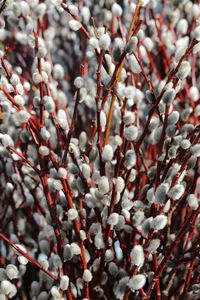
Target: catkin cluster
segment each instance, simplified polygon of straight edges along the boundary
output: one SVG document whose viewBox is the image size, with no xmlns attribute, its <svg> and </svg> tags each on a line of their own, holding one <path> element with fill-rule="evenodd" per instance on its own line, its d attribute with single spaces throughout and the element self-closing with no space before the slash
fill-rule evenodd
<svg viewBox="0 0 200 300">
<path fill-rule="evenodd" d="M 66 300 L 113 299 L 127 300 L 138 299 L 187 299 L 191 300 L 200 299 L 199 257 L 200 225 L 200 93 L 200 5 L 198 0 L 130 0 L 73 1 L 67 0 L 1 0 L 0 6 L 0 299 Z"/>
</svg>

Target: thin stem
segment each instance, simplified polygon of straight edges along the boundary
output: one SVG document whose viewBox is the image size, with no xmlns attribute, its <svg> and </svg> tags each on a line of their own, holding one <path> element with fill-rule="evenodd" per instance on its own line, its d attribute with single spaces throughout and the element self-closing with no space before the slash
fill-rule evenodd
<svg viewBox="0 0 200 300">
<path fill-rule="evenodd" d="M 55 280 L 58 280 L 58 278 L 54 275 L 48 271 L 46 270 L 37 262 L 26 253 L 22 250 L 16 245 L 13 243 L 5 236 L 1 233 L 0 232 L 0 237 L 15 249 L 30 262 L 40 269 L 42 271 L 47 274 L 47 275 Z"/>
<path fill-rule="evenodd" d="M 176 248 L 178 244 L 181 240 L 187 230 L 189 225 L 192 224 L 195 217 L 199 212 L 200 211 L 200 207 L 197 211 L 191 213 L 190 217 L 185 221 L 185 223 L 182 228 L 177 235 L 177 236 L 175 240 L 169 249 L 159 265 L 157 271 L 156 271 L 152 281 L 148 288 L 146 297 L 143 298 L 146 300 L 150 299 L 150 298 L 154 288 L 166 265 L 166 264 L 173 252 Z"/>
</svg>

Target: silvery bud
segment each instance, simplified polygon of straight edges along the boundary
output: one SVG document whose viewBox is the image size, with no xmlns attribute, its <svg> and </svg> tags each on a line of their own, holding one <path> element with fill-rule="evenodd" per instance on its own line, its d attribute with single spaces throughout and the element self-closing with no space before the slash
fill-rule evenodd
<svg viewBox="0 0 200 300">
<path fill-rule="evenodd" d="M 133 290 L 137 290 L 143 288 L 144 284 L 145 286 L 146 281 L 146 277 L 142 274 L 137 274 L 139 275 L 134 275 L 129 281 L 127 285 L 128 285 L 129 288 Z"/>
<path fill-rule="evenodd" d="M 93 277 L 91 272 L 89 271 L 91 270 L 85 269 L 83 273 L 83 276 L 82 277 L 84 281 L 89 282 L 92 280 L 92 276 Z"/>
<path fill-rule="evenodd" d="M 151 254 L 152 254 L 156 253 L 158 248 L 159 248 L 160 244 L 160 240 L 158 239 L 152 239 L 147 249 Z"/>
<path fill-rule="evenodd" d="M 6 270 L 6 274 L 10 280 L 17 278 L 18 278 L 19 274 L 19 272 L 16 266 L 15 266 L 11 264 L 9 264 L 8 266 L 7 264 Z"/>
<path fill-rule="evenodd" d="M 134 265 L 141 267 L 144 265 L 144 254 L 143 247 L 141 245 L 137 245 L 135 246 L 134 246 L 130 254 L 131 260 L 131 264 Z"/>
<path fill-rule="evenodd" d="M 131 141 L 136 140 L 138 135 L 138 131 L 137 127 L 132 125 L 133 126 L 126 127 L 124 131 L 124 135 L 127 140 Z"/>
<path fill-rule="evenodd" d="M 69 283 L 69 277 L 65 275 L 61 277 L 60 286 L 60 288 L 64 291 L 68 289 Z"/>
<path fill-rule="evenodd" d="M 15 285 L 10 282 L 6 280 L 5 280 L 1 282 L 1 293 L 2 293 L 8 296 L 8 298 L 11 298 L 15 296 L 17 292 L 17 289 Z"/>
<path fill-rule="evenodd" d="M 196 157 L 200 157 L 200 144 L 197 144 L 193 146 L 192 145 L 191 150 L 192 154 Z"/>
<path fill-rule="evenodd" d="M 136 163 L 136 155 L 134 150 L 128 150 L 125 155 L 124 160 L 124 166 L 128 169 L 132 168 Z"/>
<path fill-rule="evenodd" d="M 184 193 L 185 189 L 183 185 L 181 184 L 177 184 L 171 188 L 168 193 L 168 196 L 174 200 L 178 200 Z"/>
<path fill-rule="evenodd" d="M 155 217 L 152 222 L 152 228 L 157 231 L 158 230 L 162 230 L 167 224 L 167 216 L 163 215 L 159 215 Z"/>
<path fill-rule="evenodd" d="M 197 198 L 194 194 L 191 194 L 187 196 L 187 200 L 186 198 L 188 204 L 191 209 L 196 210 L 199 206 L 199 202 Z"/>
<path fill-rule="evenodd" d="M 81 27 L 81 23 L 79 21 L 72 19 L 74 20 L 70 20 L 69 23 L 69 27 L 74 31 L 78 31 Z"/>
<path fill-rule="evenodd" d="M 189 62 L 188 61 L 184 61 L 181 63 L 176 76 L 180 79 L 185 79 L 189 74 L 191 70 L 191 66 Z"/>
<path fill-rule="evenodd" d="M 137 47 L 138 41 L 137 37 L 133 36 L 135 37 L 131 37 L 131 38 L 125 47 L 125 51 L 128 53 L 133 53 L 131 52 L 136 51 Z"/>
<path fill-rule="evenodd" d="M 113 158 L 114 152 L 113 154 L 113 149 L 111 145 L 105 145 L 103 149 L 102 156 L 103 163 L 104 162 L 108 162 L 112 160 Z"/>
<path fill-rule="evenodd" d="M 176 94 L 174 89 L 168 89 L 170 90 L 166 90 L 164 94 L 162 99 L 165 104 L 170 104 L 172 103 L 174 99 Z"/>
</svg>

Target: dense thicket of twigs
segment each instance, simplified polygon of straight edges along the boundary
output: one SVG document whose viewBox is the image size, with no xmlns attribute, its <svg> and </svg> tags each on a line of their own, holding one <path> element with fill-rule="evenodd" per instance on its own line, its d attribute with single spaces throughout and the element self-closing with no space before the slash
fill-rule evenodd
<svg viewBox="0 0 200 300">
<path fill-rule="evenodd" d="M 200 270 L 199 266 L 200 232 L 200 169 L 199 165 L 200 149 L 200 99 L 199 95 L 200 79 L 200 2 L 185 0 L 140 0 L 136 1 L 92 0 L 67 1 L 55 0 L 5 0 L 0 2 L 0 251 L 0 299 L 31 299 L 35 300 L 56 299 L 121 299 L 125 300 L 132 299 L 200 299 Z"/>
</svg>

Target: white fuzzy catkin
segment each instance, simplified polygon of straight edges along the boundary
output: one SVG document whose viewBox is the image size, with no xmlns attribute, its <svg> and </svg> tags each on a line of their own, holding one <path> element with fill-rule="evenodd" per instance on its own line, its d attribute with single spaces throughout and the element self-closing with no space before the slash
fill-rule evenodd
<svg viewBox="0 0 200 300">
<path fill-rule="evenodd" d="M 40 84 L 38 83 L 42 82 L 42 78 L 41 74 L 40 74 L 37 72 L 33 73 L 33 76 L 32 77 L 35 84 Z"/>
<path fill-rule="evenodd" d="M 119 221 L 119 214 L 117 213 L 112 213 L 108 218 L 107 223 L 112 226 L 118 225 L 117 224 Z"/>
<path fill-rule="evenodd" d="M 68 289 L 69 283 L 69 277 L 65 275 L 61 277 L 60 284 L 60 288 L 64 291 Z"/>
<path fill-rule="evenodd" d="M 53 180 L 53 185 L 52 185 L 54 189 L 58 191 L 62 190 L 63 187 L 61 181 L 59 180 Z"/>
<path fill-rule="evenodd" d="M 200 41 L 200 25 L 199 25 L 194 29 L 193 33 L 193 37 L 198 41 Z"/>
<path fill-rule="evenodd" d="M 181 112 L 181 120 L 184 122 L 186 122 L 188 119 L 190 115 L 193 110 L 191 107 L 189 107 L 185 109 Z"/>
<path fill-rule="evenodd" d="M 157 188 L 155 194 L 155 201 L 162 204 L 163 202 L 164 204 L 167 194 L 167 193 L 169 189 L 169 184 L 167 183 L 161 183 Z"/>
<path fill-rule="evenodd" d="M 64 262 L 67 261 L 71 260 L 73 256 L 73 253 L 70 245 L 66 245 L 65 244 L 63 253 L 64 261 Z"/>
<path fill-rule="evenodd" d="M 101 109 L 100 116 L 100 124 L 102 128 L 102 131 L 105 131 L 106 123 L 106 115 L 104 111 L 102 110 Z"/>
<path fill-rule="evenodd" d="M 25 103 L 24 98 L 20 95 L 15 95 L 14 98 L 15 103 L 20 106 L 23 106 Z"/>
<path fill-rule="evenodd" d="M 152 92 L 149 90 L 148 89 L 145 93 L 146 98 L 149 103 L 154 103 L 154 98 Z"/>
<path fill-rule="evenodd" d="M 78 211 L 76 209 L 72 208 L 70 209 L 69 209 L 67 213 L 69 221 L 70 220 L 75 220 L 78 216 Z"/>
<path fill-rule="evenodd" d="M 138 211 L 133 215 L 132 220 L 135 226 L 139 226 L 143 220 L 144 218 L 144 212 L 140 211 Z"/>
<path fill-rule="evenodd" d="M 189 94 L 191 98 L 191 100 L 193 100 L 194 102 L 198 101 L 199 97 L 199 91 L 197 87 L 196 86 L 192 86 L 192 88 L 191 86 L 189 90 Z"/>
<path fill-rule="evenodd" d="M 14 143 L 12 139 L 8 134 L 4 134 L 1 138 L 3 146 L 6 147 L 10 147 L 8 146 L 13 147 L 14 145 Z"/>
<path fill-rule="evenodd" d="M 46 141 L 50 138 L 50 134 L 48 130 L 44 127 L 42 127 L 40 131 L 41 136 L 44 141 Z"/>
<path fill-rule="evenodd" d="M 155 217 L 152 222 L 152 228 L 157 231 L 158 230 L 162 230 L 167 224 L 167 216 L 163 215 L 159 215 Z"/>
<path fill-rule="evenodd" d="M 195 109 L 195 114 L 198 116 L 200 116 L 200 104 L 198 104 Z"/>
<path fill-rule="evenodd" d="M 116 17 L 117 17 L 121 16 L 123 11 L 122 10 L 121 6 L 119 4 L 115 3 L 112 5 L 112 14 Z"/>
<path fill-rule="evenodd" d="M 35 281 L 32 281 L 31 286 L 31 292 L 34 294 L 32 295 L 36 295 L 39 294 L 40 288 L 39 282 Z"/>
<path fill-rule="evenodd" d="M 142 59 L 143 60 L 145 64 L 149 64 L 149 60 L 148 55 L 146 49 L 143 45 L 142 46 L 141 44 L 139 48 Z"/>
<path fill-rule="evenodd" d="M 175 58 L 176 62 L 179 62 L 181 58 L 185 53 L 186 50 L 185 47 L 181 47 L 177 48 L 177 49 L 175 53 Z"/>
<path fill-rule="evenodd" d="M 125 51 L 128 53 L 133 53 L 131 52 L 136 51 L 138 42 L 137 36 L 136 38 L 135 36 L 131 38 L 125 47 Z"/>
<path fill-rule="evenodd" d="M 99 180 L 98 187 L 99 191 L 105 194 L 106 193 L 109 191 L 109 181 L 107 177 L 106 176 L 102 176 Z"/>
<path fill-rule="evenodd" d="M 80 230 L 80 239 L 82 240 L 86 240 L 87 239 L 86 232 L 84 230 Z"/>
<path fill-rule="evenodd" d="M 8 264 L 6 268 L 6 274 L 10 280 L 17 278 L 18 278 L 19 274 L 19 272 L 16 266 L 11 264 Z"/>
<path fill-rule="evenodd" d="M 67 175 L 67 170 L 65 168 L 61 167 L 58 169 L 58 177 L 61 178 L 65 179 Z"/>
<path fill-rule="evenodd" d="M 130 255 L 131 259 L 131 264 L 134 265 L 139 266 L 137 267 L 142 267 L 144 264 L 144 259 L 145 261 L 143 247 L 140 245 L 136 245 L 136 247 L 135 245 L 131 251 Z"/>
<path fill-rule="evenodd" d="M 135 87 L 133 86 L 128 86 L 124 88 L 123 92 L 125 97 L 131 100 L 132 99 L 134 98 L 135 94 Z"/>
<path fill-rule="evenodd" d="M 20 83 L 19 76 L 16 74 L 12 74 L 11 79 L 10 77 L 10 81 L 12 85 L 16 85 Z"/>
<path fill-rule="evenodd" d="M 91 171 L 90 166 L 88 164 L 84 163 L 84 165 L 83 163 L 81 168 L 83 176 L 86 180 L 87 179 L 90 177 Z"/>
<path fill-rule="evenodd" d="M 129 58 L 129 62 L 131 70 L 133 73 L 137 74 L 141 72 L 141 68 L 137 60 L 133 54 L 131 54 Z"/>
<path fill-rule="evenodd" d="M 129 281 L 127 285 L 128 285 L 129 288 L 133 290 L 137 290 L 143 288 L 146 282 L 146 277 L 142 274 L 137 274 L 139 275 L 134 275 Z"/>
<path fill-rule="evenodd" d="M 165 104 L 170 104 L 172 103 L 174 99 L 176 94 L 174 89 L 168 89 L 170 90 L 166 90 L 164 94 L 162 99 Z"/>
<path fill-rule="evenodd" d="M 118 266 L 117 267 L 116 263 L 112 262 L 110 262 L 108 268 L 109 273 L 115 277 L 116 277 L 119 271 Z"/>
<path fill-rule="evenodd" d="M 136 163 L 136 154 L 134 150 L 128 150 L 125 155 L 124 160 L 124 166 L 128 169 L 132 168 Z"/>
<path fill-rule="evenodd" d="M 138 131 L 137 127 L 132 125 L 133 126 L 126 127 L 124 131 L 124 135 L 127 140 L 131 141 L 136 140 L 138 135 Z"/>
<path fill-rule="evenodd" d="M 79 245 L 76 243 L 71 243 L 71 249 L 73 254 L 75 255 L 79 255 L 81 252 Z"/>
<path fill-rule="evenodd" d="M 79 142 L 81 149 L 85 149 L 86 145 L 87 147 L 88 136 L 87 138 L 87 133 L 84 131 L 82 131 L 79 136 Z"/>
<path fill-rule="evenodd" d="M 55 64 L 53 68 L 53 75 L 55 79 L 60 80 L 64 78 L 64 69 L 62 65 L 60 64 Z M 50 98 L 53 99 L 50 97 L 48 97 L 48 101 L 50 101 Z"/>
<path fill-rule="evenodd" d="M 117 189 L 117 190 L 120 194 L 123 190 L 125 186 L 125 183 L 123 178 L 121 177 L 117 177 L 115 180 L 116 185 Z"/>
<path fill-rule="evenodd" d="M 100 37 L 99 42 L 99 47 L 104 50 L 107 50 L 109 48 L 111 41 L 110 36 L 108 34 L 104 34 Z"/>
<path fill-rule="evenodd" d="M 89 44 L 94 48 L 98 48 L 99 46 L 99 42 L 97 38 L 93 37 L 92 36 L 89 40 Z"/>
<path fill-rule="evenodd" d="M 171 188 L 168 193 L 168 196 L 174 200 L 178 200 L 184 193 L 185 189 L 183 185 L 181 184 L 177 184 Z"/>
<path fill-rule="evenodd" d="M 151 52 L 153 48 L 154 44 L 151 38 L 147 37 L 146 37 L 143 42 L 144 44 L 144 45 L 149 52 Z"/>
<path fill-rule="evenodd" d="M 92 280 L 92 276 L 93 277 L 91 272 L 89 271 L 91 270 L 85 269 L 83 273 L 83 276 L 82 277 L 84 281 L 89 282 Z"/>
<path fill-rule="evenodd" d="M 105 253 L 105 260 L 108 262 L 113 260 L 114 258 L 114 254 L 113 250 L 109 249 L 107 249 Z"/>
<path fill-rule="evenodd" d="M 17 292 L 17 289 L 15 285 L 10 282 L 6 280 L 3 280 L 1 283 L 1 293 L 2 293 L 8 296 L 8 298 L 11 298 L 15 296 Z"/>
<path fill-rule="evenodd" d="M 191 70 L 191 66 L 189 62 L 187 61 L 183 61 L 180 65 L 180 66 L 176 75 L 179 79 L 185 79 L 189 74 Z"/>
<path fill-rule="evenodd" d="M 184 19 L 180 19 L 177 25 L 177 32 L 179 33 L 186 34 L 188 29 L 188 22 L 187 20 L 183 18 Z"/>
<path fill-rule="evenodd" d="M 191 150 L 192 154 L 196 157 L 200 157 L 200 144 L 197 144 L 193 146 L 192 145 Z"/>
<path fill-rule="evenodd" d="M 41 250 L 41 252 L 47 255 L 49 255 L 50 251 L 50 245 L 48 241 L 46 240 L 42 240 L 39 242 L 39 246 Z"/>
<path fill-rule="evenodd" d="M 126 289 L 129 279 L 129 277 L 128 276 L 124 276 L 126 277 L 121 278 L 117 284 L 116 288 L 114 292 L 115 292 L 116 299 L 123 299 Z"/>
<path fill-rule="evenodd" d="M 148 217 L 150 218 L 145 219 L 142 224 L 142 234 L 145 236 L 149 233 L 152 227 L 152 225 L 153 217 Z"/>
<path fill-rule="evenodd" d="M 70 13 L 74 16 L 78 16 L 78 8 L 74 5 L 69 5 L 68 8 Z"/>
<path fill-rule="evenodd" d="M 160 240 L 158 239 L 152 239 L 147 249 L 151 254 L 152 254 L 156 253 L 158 248 L 159 248 L 160 244 Z"/>
<path fill-rule="evenodd" d="M 46 270 L 48 269 L 49 265 L 49 263 L 47 259 L 48 259 L 46 255 L 42 254 L 39 254 L 38 261 L 41 266 Z"/>
<path fill-rule="evenodd" d="M 49 148 L 45 146 L 40 146 L 39 149 L 39 153 L 44 156 L 48 156 L 50 152 Z"/>
<path fill-rule="evenodd" d="M 188 204 L 191 209 L 196 210 L 198 208 L 199 204 L 199 202 L 195 194 L 191 194 L 187 196 L 187 200 L 186 198 Z"/>
<path fill-rule="evenodd" d="M 168 125 L 173 125 L 177 123 L 179 119 L 180 113 L 179 112 L 175 110 L 175 111 L 172 112 L 169 116 L 167 121 Z"/>
<path fill-rule="evenodd" d="M 51 289 L 51 294 L 53 298 L 53 299 L 58 300 L 60 299 L 60 294 L 57 287 L 55 286 L 54 285 Z"/>
<path fill-rule="evenodd" d="M 189 140 L 185 139 L 183 139 L 180 144 L 180 146 L 184 149 L 189 149 L 191 145 L 191 142 Z"/>
<path fill-rule="evenodd" d="M 102 152 L 102 158 L 103 162 L 108 162 L 112 160 L 114 153 L 113 154 L 113 149 L 111 145 L 105 145 Z"/>
<path fill-rule="evenodd" d="M 135 116 L 134 112 L 129 111 L 125 111 L 123 118 L 123 122 L 127 125 L 129 125 L 135 121 Z"/>
<path fill-rule="evenodd" d="M 97 249 L 103 249 L 105 246 L 104 239 L 103 241 L 102 233 L 97 233 L 99 234 L 95 235 L 95 245 Z"/>
<path fill-rule="evenodd" d="M 7 277 L 6 272 L 4 268 L 0 268 L 0 281 L 2 281 L 6 279 L 7 279 Z"/>
<path fill-rule="evenodd" d="M 24 256 L 20 255 L 19 257 L 18 255 L 18 260 L 20 264 L 25 265 L 29 262 L 28 261 Z"/>
<path fill-rule="evenodd" d="M 20 122 L 21 123 L 26 123 L 30 118 L 30 114 L 25 110 L 20 110 L 18 114 L 18 119 Z"/>
<path fill-rule="evenodd" d="M 84 86 L 84 81 L 82 77 L 79 76 L 75 78 L 74 83 L 75 87 L 80 89 L 81 88 Z"/>
<path fill-rule="evenodd" d="M 62 265 L 62 261 L 59 255 L 55 254 L 53 256 L 53 264 L 56 268 L 60 268 Z"/>
<path fill-rule="evenodd" d="M 45 291 L 42 292 L 38 295 L 37 300 L 47 300 L 49 296 L 47 292 Z"/>
<path fill-rule="evenodd" d="M 81 14 L 85 24 L 88 24 L 90 20 L 91 14 L 90 10 L 87 6 L 83 6 L 81 9 Z"/>
<path fill-rule="evenodd" d="M 24 89 L 22 84 L 20 83 L 19 82 L 16 86 L 17 93 L 21 95 L 25 94 L 24 93 Z"/>
<path fill-rule="evenodd" d="M 69 23 L 69 27 L 74 31 L 78 31 L 81 27 L 81 23 L 79 21 L 72 19 L 74 20 L 70 20 Z"/>
</svg>

